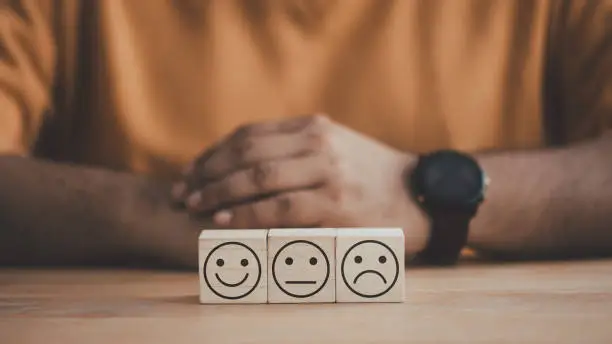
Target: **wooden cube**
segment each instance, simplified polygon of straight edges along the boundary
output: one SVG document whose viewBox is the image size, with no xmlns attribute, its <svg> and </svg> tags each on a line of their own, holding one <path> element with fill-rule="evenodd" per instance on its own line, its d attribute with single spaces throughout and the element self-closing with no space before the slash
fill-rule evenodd
<svg viewBox="0 0 612 344">
<path fill-rule="evenodd" d="M 200 303 L 267 303 L 267 236 L 268 230 L 245 230 L 203 230 L 199 237 L 199 259 Z"/>
<path fill-rule="evenodd" d="M 269 268 L 268 281 L 268 303 L 315 303 L 335 302 L 335 242 L 336 230 L 321 228 L 296 229 L 270 229 L 268 236 L 268 264 Z"/>
<path fill-rule="evenodd" d="M 338 228 L 336 243 L 336 302 L 403 302 L 405 297 L 405 261 L 404 234 L 401 228 Z"/>
</svg>

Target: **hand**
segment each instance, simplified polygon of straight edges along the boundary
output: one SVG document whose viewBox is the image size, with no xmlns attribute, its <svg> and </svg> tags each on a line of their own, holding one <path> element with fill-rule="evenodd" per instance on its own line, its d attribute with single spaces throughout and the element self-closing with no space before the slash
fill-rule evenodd
<svg viewBox="0 0 612 344">
<path fill-rule="evenodd" d="M 209 150 L 196 160 L 182 183 L 175 186 L 173 194 L 176 201 L 183 202 L 191 213 L 211 215 L 218 226 L 232 228 L 319 227 L 370 227 L 398 226 L 420 240 L 411 239 L 416 246 L 424 242 L 427 226 L 423 217 L 408 196 L 403 185 L 403 176 L 406 166 L 413 160 L 412 156 L 402 153 L 338 124 L 323 116 L 308 116 L 281 121 L 244 126 Z"/>
</svg>

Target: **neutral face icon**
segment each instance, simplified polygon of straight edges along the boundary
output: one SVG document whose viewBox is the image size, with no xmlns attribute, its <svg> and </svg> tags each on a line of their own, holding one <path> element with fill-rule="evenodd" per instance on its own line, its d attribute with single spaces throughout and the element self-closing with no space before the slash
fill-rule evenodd
<svg viewBox="0 0 612 344">
<path fill-rule="evenodd" d="M 328 282 L 330 274 L 330 263 L 328 258 L 323 249 L 314 243 L 306 240 L 296 240 L 288 243 L 281 247 L 274 257 L 272 264 L 272 273 L 274 281 L 278 288 L 288 295 L 298 298 L 304 298 L 312 296 L 318 293 L 325 285 Z"/>
<path fill-rule="evenodd" d="M 374 240 L 365 240 L 358 242 L 349 248 L 342 259 L 341 266 L 341 275 L 346 286 L 354 293 L 362 297 L 369 298 L 373 298 L 381 296 L 387 293 L 396 284 L 399 274 L 399 263 L 398 259 L 391 248 L 382 242 Z"/>
<path fill-rule="evenodd" d="M 261 278 L 262 270 L 260 261 L 255 252 L 251 248 L 244 244 L 239 242 L 225 242 L 212 249 L 206 258 L 203 267 L 203 275 L 207 285 L 213 293 L 222 298 L 232 300 L 242 298 L 252 293 L 258 285 Z"/>
</svg>

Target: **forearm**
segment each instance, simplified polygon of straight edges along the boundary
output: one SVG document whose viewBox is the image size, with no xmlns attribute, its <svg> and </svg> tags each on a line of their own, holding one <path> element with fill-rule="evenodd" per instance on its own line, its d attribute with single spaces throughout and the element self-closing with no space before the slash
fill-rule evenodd
<svg viewBox="0 0 612 344">
<path fill-rule="evenodd" d="M 67 265 L 101 264 L 151 263 L 156 259 L 168 258 L 167 251 L 184 252 L 183 256 L 167 264 L 191 265 L 195 262 L 197 230 L 198 225 L 184 214 L 171 209 L 167 201 L 168 184 L 139 176 L 98 169 L 65 165 L 18 157 L 0 156 L 0 264 Z"/>
<path fill-rule="evenodd" d="M 482 252 L 508 258 L 538 258 L 579 257 L 612 254 L 612 135 L 563 149 L 482 154 L 478 158 L 492 181 L 485 200 L 472 224 L 468 244 L 473 248 Z"/>
</svg>

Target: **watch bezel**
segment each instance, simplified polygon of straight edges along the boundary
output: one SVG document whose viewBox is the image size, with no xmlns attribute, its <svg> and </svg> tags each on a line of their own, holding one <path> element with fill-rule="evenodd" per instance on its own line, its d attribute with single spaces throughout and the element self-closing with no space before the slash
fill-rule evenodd
<svg viewBox="0 0 612 344">
<path fill-rule="evenodd" d="M 417 202 L 427 209 L 435 208 L 439 210 L 445 208 L 455 210 L 471 211 L 484 201 L 485 194 L 489 183 L 489 179 L 485 172 L 477 161 L 470 155 L 454 150 L 439 150 L 428 154 L 422 155 L 419 157 L 410 179 L 412 193 Z M 470 167 L 479 174 L 477 178 L 481 181 L 481 185 L 477 192 L 472 196 L 457 202 L 452 202 L 432 197 L 438 193 L 425 190 L 424 182 L 425 174 L 436 164 L 446 164 L 450 156 L 453 162 L 467 163 L 471 165 Z"/>
</svg>

